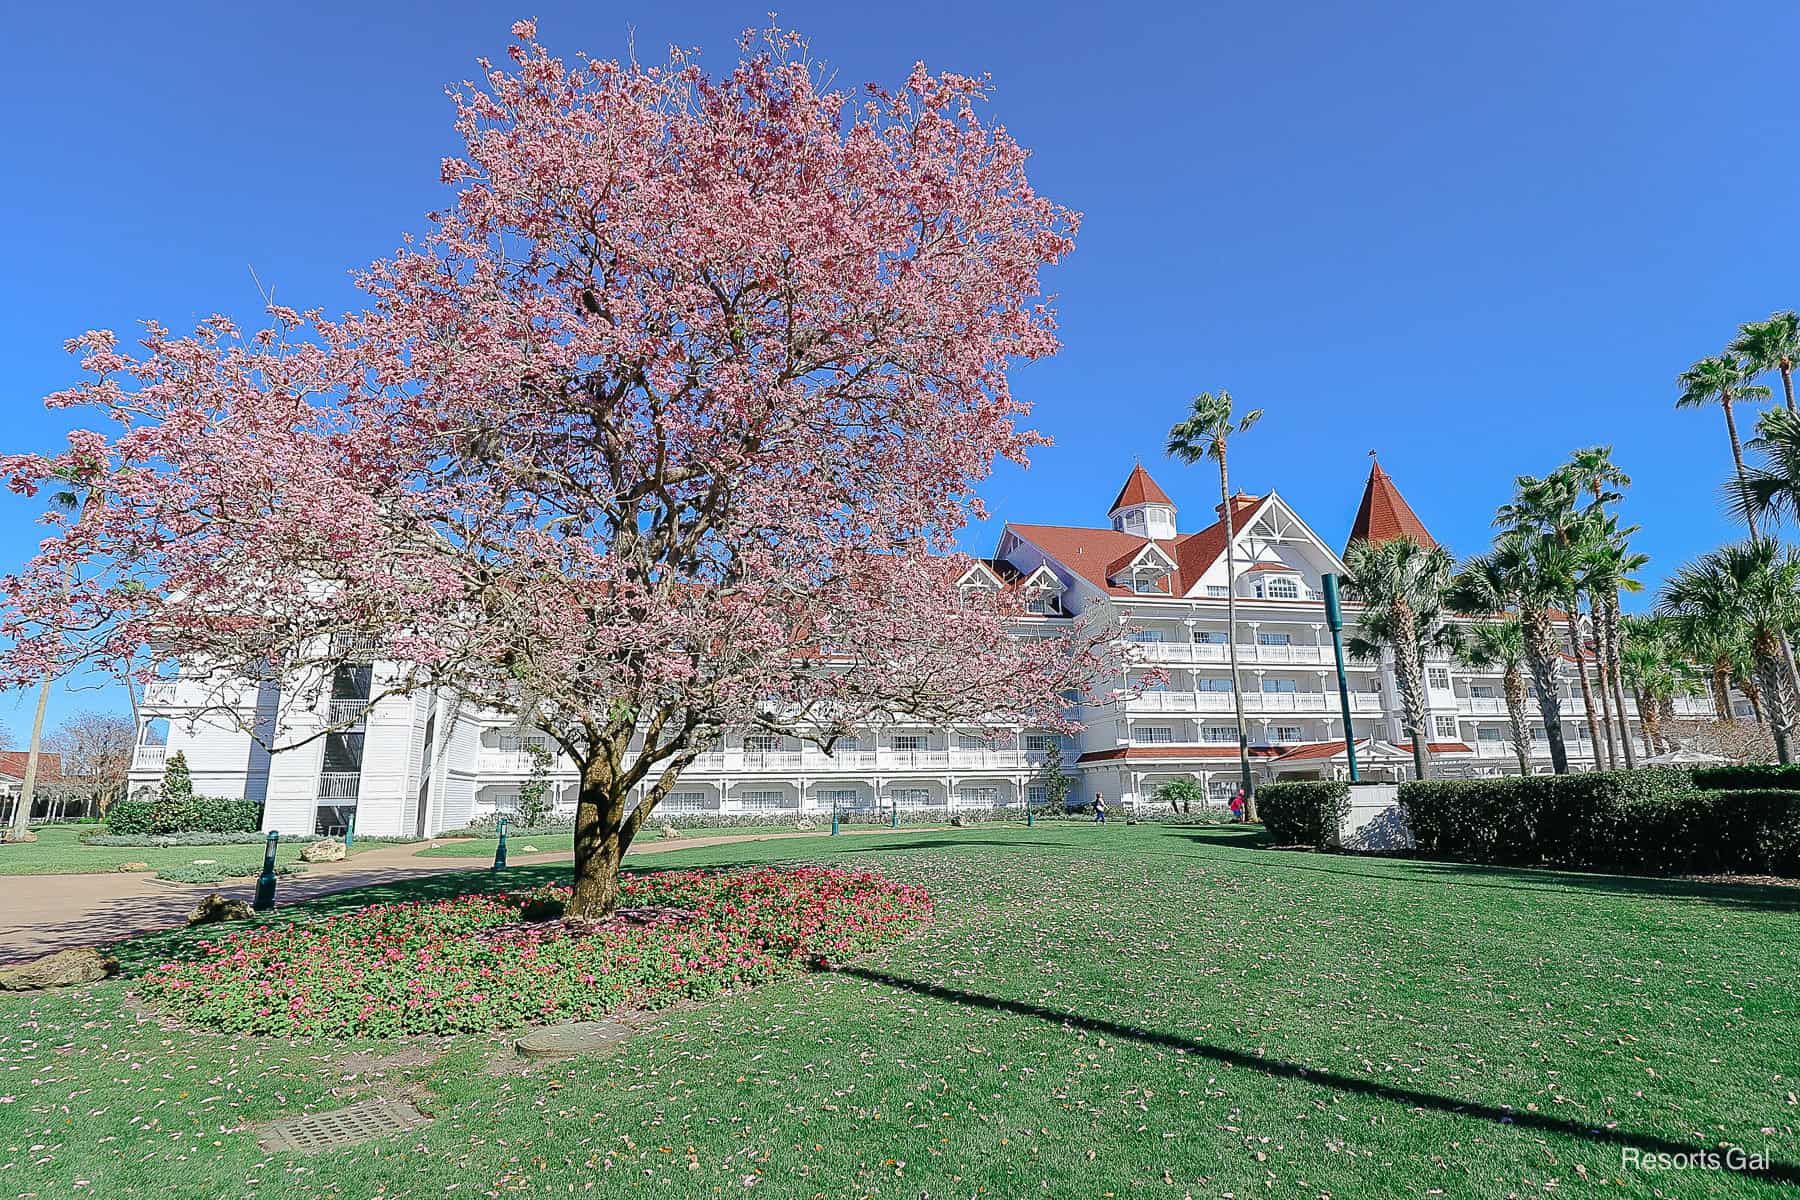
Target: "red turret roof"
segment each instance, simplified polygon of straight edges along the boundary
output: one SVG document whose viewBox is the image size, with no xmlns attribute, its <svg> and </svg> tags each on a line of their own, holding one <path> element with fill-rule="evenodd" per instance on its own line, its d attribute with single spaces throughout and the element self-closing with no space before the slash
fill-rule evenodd
<svg viewBox="0 0 1800 1200">
<path fill-rule="evenodd" d="M 1109 515 L 1124 507 L 1149 503 L 1174 506 L 1172 501 L 1139 463 L 1132 470 L 1114 503 L 1108 511 Z"/>
<path fill-rule="evenodd" d="M 1378 543 L 1408 536 L 1427 548 L 1437 544 L 1398 491 L 1391 479 L 1376 461 L 1372 467 L 1359 508 L 1346 545 L 1364 539 Z"/>
</svg>

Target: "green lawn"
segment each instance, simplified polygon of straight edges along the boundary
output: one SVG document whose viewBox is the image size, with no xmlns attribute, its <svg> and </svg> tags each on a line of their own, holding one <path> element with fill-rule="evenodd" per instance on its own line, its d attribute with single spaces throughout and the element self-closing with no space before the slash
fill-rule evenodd
<svg viewBox="0 0 1800 1200">
<path fill-rule="evenodd" d="M 612 1059 L 563 1061 L 507 1078 L 485 1071 L 491 1039 L 460 1038 L 437 1064 L 372 1074 L 344 1046 L 172 1032 L 123 1008 L 127 982 L 0 1003 L 0 1194 L 340 1197 L 526 1194 L 952 1197 L 1506 1197 L 1565 1192 L 1678 1197 L 1782 1195 L 1800 1183 L 1800 892 L 1263 851 L 1245 828 L 1038 827 L 736 843 L 658 855 L 646 868 L 808 859 L 873 868 L 929 887 L 939 900 L 936 922 L 918 938 L 847 970 L 788 981 L 687 1011 L 663 1013 Z M 243 1125 L 421 1081 L 434 1122 L 411 1135 L 314 1158 L 262 1154 Z M 1769 1175 L 1622 1169 L 1621 1144 L 1672 1154 L 1727 1141 L 1771 1154 Z M 472 871 L 284 909 L 288 921 L 375 899 L 497 886 L 492 872 Z M 121 947 L 134 971 L 204 933 L 175 933 Z M 561 878 L 553 867 L 508 871 L 502 882 Z"/>
<path fill-rule="evenodd" d="M 37 842 L 0 844 L 0 875 L 110 873 L 126 862 L 146 862 L 152 870 L 192 864 L 196 859 L 211 859 L 224 864 L 254 863 L 260 865 L 265 851 L 262 844 L 243 844 L 161 847 L 120 847 L 83 845 L 79 839 L 102 828 L 94 825 L 57 825 L 36 828 Z M 278 863 L 297 862 L 302 845 L 290 842 L 278 848 Z M 352 854 L 370 848 L 372 843 L 352 846 Z"/>
</svg>

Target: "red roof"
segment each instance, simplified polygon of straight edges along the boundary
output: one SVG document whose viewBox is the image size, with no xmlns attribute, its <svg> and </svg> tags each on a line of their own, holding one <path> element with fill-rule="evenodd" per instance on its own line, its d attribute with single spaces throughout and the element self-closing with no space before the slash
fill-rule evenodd
<svg viewBox="0 0 1800 1200">
<path fill-rule="evenodd" d="M 1140 463 L 1134 466 L 1114 503 L 1108 511 L 1109 515 L 1124 507 L 1148 503 L 1174 506 L 1172 501 L 1150 476 Z"/>
<path fill-rule="evenodd" d="M 1379 543 L 1407 536 L 1425 547 L 1435 546 L 1435 542 L 1420 520 L 1400 494 L 1390 478 L 1376 461 L 1372 466 L 1362 499 L 1346 545 L 1360 539 Z"/>
<path fill-rule="evenodd" d="M 1045 525 L 1010 524 L 1008 529 L 1098 588 L 1113 596 L 1126 597 L 1136 594 L 1129 589 L 1109 583 L 1110 572 L 1129 560 L 1150 543 L 1150 539 L 1114 530 Z M 1178 564 L 1173 595 L 1186 595 L 1223 552 L 1225 545 L 1223 518 L 1201 531 L 1155 542 Z M 1241 529 L 1249 513 L 1262 503 L 1262 497 L 1239 495 L 1233 497 L 1234 529 Z"/>
<path fill-rule="evenodd" d="M 22 781 L 25 773 L 26 765 L 29 756 L 28 751 L 10 751 L 0 751 L 0 778 Z M 55 780 L 61 777 L 59 752 L 40 752 L 38 778 L 42 780 Z"/>
</svg>

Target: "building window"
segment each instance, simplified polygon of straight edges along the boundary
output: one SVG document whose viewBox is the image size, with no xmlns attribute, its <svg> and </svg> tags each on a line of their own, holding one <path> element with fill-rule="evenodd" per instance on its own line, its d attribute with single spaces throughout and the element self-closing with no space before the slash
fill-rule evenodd
<svg viewBox="0 0 1800 1200">
<path fill-rule="evenodd" d="M 1296 743 L 1304 740 L 1300 726 L 1278 725 L 1272 728 L 1272 740 L 1277 743 Z"/>
<path fill-rule="evenodd" d="M 1427 668 L 1427 676 L 1428 686 L 1433 689 L 1446 690 L 1450 687 L 1449 670 L 1445 667 L 1434 667 Z"/>
<path fill-rule="evenodd" d="M 1230 693 L 1233 689 L 1231 679 L 1224 677 L 1198 677 L 1196 681 L 1196 690 L 1201 692 Z"/>
<path fill-rule="evenodd" d="M 1294 579 L 1285 577 L 1278 577 L 1268 580 L 1268 594 L 1270 598 L 1297 599 L 1299 594 L 1298 585 Z"/>
<path fill-rule="evenodd" d="M 1229 596 L 1229 587 L 1226 585 L 1206 585 L 1206 596 L 1214 598 L 1225 598 Z"/>
<path fill-rule="evenodd" d="M 821 805 L 837 810 L 865 808 L 871 806 L 864 798 L 863 793 L 854 788 L 820 789 L 816 794 Z"/>
<path fill-rule="evenodd" d="M 1261 690 L 1265 693 L 1294 693 L 1298 690 L 1295 681 L 1291 679 L 1263 678 Z"/>
<path fill-rule="evenodd" d="M 1500 742 L 1504 740 L 1504 732 L 1501 728 L 1494 726 L 1483 726 L 1478 729 L 1478 740 L 1482 742 Z"/>
<path fill-rule="evenodd" d="M 960 792 L 960 803 L 965 806 L 979 808 L 993 808 L 998 806 L 998 788 L 991 786 L 977 786 L 973 787 L 963 787 Z"/>
<path fill-rule="evenodd" d="M 1045 752 L 1051 749 L 1055 742 L 1055 735 L 1041 732 L 1029 732 L 1024 734 L 1022 740 L 1023 748 L 1029 752 Z"/>
<path fill-rule="evenodd" d="M 1039 615 L 1053 615 L 1058 611 L 1055 597 L 1048 595 L 1034 595 L 1027 598 L 1025 604 L 1026 612 Z"/>
<path fill-rule="evenodd" d="M 1034 807 L 1042 806 L 1048 803 L 1049 792 L 1047 786 L 1039 784 L 1028 785 L 1027 792 L 1028 803 Z"/>
<path fill-rule="evenodd" d="M 847 736 L 837 739 L 833 746 L 833 755 L 849 752 L 855 752 L 861 749 L 859 737 L 854 736 Z"/>
<path fill-rule="evenodd" d="M 1203 733 L 1204 741 L 1210 743 L 1234 743 L 1237 739 L 1235 727 L 1226 725 L 1205 726 Z"/>
<path fill-rule="evenodd" d="M 1160 643 L 1164 641 L 1164 635 L 1162 631 L 1154 628 L 1137 628 L 1130 630 L 1127 634 L 1127 640 L 1134 643 L 1144 644 L 1149 643 Z"/>
<path fill-rule="evenodd" d="M 957 749 L 964 751 L 986 751 L 994 748 L 993 740 L 988 736 L 963 732 L 959 732 L 957 736 Z"/>
<path fill-rule="evenodd" d="M 1217 631 L 1194 629 L 1192 633 L 1192 641 L 1197 644 L 1225 644 L 1227 639 L 1224 631 Z"/>
<path fill-rule="evenodd" d="M 1257 645 L 1274 646 L 1289 646 L 1292 641 L 1292 634 L 1283 632 L 1267 632 L 1259 631 L 1256 635 L 1256 641 Z"/>
<path fill-rule="evenodd" d="M 748 752 L 765 753 L 778 751 L 781 747 L 781 739 L 779 735 L 767 734 L 746 734 L 744 738 L 744 749 Z"/>
<path fill-rule="evenodd" d="M 924 751 L 927 747 L 927 736 L 920 734 L 897 734 L 893 736 L 893 749 L 900 751 Z"/>
<path fill-rule="evenodd" d="M 1458 738 L 1458 723 L 1456 717 L 1440 715 L 1433 718 L 1436 736 L 1443 738 Z"/>
<path fill-rule="evenodd" d="M 889 794 L 895 804 L 900 807 L 922 808 L 931 806 L 931 794 L 929 789 L 912 787 L 890 788 Z"/>
<path fill-rule="evenodd" d="M 1172 744 L 1174 740 L 1172 726 L 1135 726 L 1133 732 L 1134 741 L 1147 744 Z"/>
<path fill-rule="evenodd" d="M 739 793 L 740 806 L 749 810 L 766 810 L 787 807 L 783 792 L 776 790 L 753 790 Z"/>
<path fill-rule="evenodd" d="M 1132 582 L 1133 591 L 1140 594 L 1153 593 L 1160 593 L 1162 589 L 1160 579 L 1154 578 L 1135 577 Z"/>
<path fill-rule="evenodd" d="M 1485 699 L 1489 699 L 1496 698 L 1496 690 L 1492 686 L 1484 685 L 1475 685 L 1470 687 L 1470 694 L 1472 698 Z"/>
<path fill-rule="evenodd" d="M 676 791 L 668 794 L 658 806 L 658 810 L 669 813 L 692 813 L 707 810 L 706 793 L 699 791 Z"/>
</svg>

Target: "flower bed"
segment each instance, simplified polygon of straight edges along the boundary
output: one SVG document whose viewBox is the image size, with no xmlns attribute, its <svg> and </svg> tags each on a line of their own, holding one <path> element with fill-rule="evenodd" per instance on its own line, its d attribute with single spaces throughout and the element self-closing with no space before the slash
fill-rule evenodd
<svg viewBox="0 0 1800 1200">
<path fill-rule="evenodd" d="M 622 918 L 591 926 L 525 922 L 525 916 L 555 915 L 571 889 L 556 886 L 513 893 L 468 895 L 440 902 L 380 905 L 316 923 L 233 935 L 201 946 L 200 958 L 163 964 L 140 982 L 141 993 L 196 1024 L 228 1031 L 281 1035 L 373 1036 L 484 1031 L 540 1022 L 589 1019 L 627 1007 L 651 1007 L 749 986 L 803 970 L 818 960 L 841 961 L 903 936 L 929 919 L 932 900 L 923 890 L 866 873 L 806 868 L 718 873 L 668 871 L 623 878 L 620 908 L 677 910 L 681 917 L 644 923 Z"/>
</svg>

